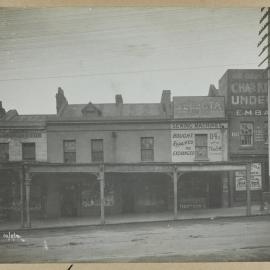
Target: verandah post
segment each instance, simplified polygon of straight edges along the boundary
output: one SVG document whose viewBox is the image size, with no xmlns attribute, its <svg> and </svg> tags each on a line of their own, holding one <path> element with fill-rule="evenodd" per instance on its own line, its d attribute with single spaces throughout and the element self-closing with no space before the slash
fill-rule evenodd
<svg viewBox="0 0 270 270">
<path fill-rule="evenodd" d="M 25 168 L 25 186 L 26 204 L 26 226 L 27 228 L 31 228 L 31 224 L 30 207 L 30 195 L 31 179 L 31 175 L 29 171 L 29 167 Z"/>
<path fill-rule="evenodd" d="M 247 204 L 246 215 L 249 216 L 251 215 L 251 194 L 250 190 L 251 178 L 251 163 L 248 163 L 246 167 L 246 184 Z"/>
<path fill-rule="evenodd" d="M 24 226 L 24 210 L 25 206 L 24 201 L 24 172 L 22 167 L 19 171 L 20 190 L 20 214 L 21 224 L 21 228 L 25 227 Z"/>
<path fill-rule="evenodd" d="M 178 185 L 177 181 L 178 183 L 178 177 L 177 168 L 175 167 L 173 171 L 173 182 L 174 198 L 174 220 L 177 220 L 178 216 L 178 190 L 177 190 L 178 188 L 177 183 Z"/>
<path fill-rule="evenodd" d="M 101 224 L 104 225 L 105 223 L 105 212 L 104 195 L 105 178 L 104 167 L 104 165 L 101 165 L 99 169 L 98 178 L 98 179 L 100 182 L 100 200 L 101 220 Z"/>
</svg>

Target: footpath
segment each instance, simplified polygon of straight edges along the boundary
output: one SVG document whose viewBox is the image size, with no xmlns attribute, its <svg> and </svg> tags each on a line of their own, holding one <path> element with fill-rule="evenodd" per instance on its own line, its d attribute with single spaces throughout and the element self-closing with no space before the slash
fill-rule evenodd
<svg viewBox="0 0 270 270">
<path fill-rule="evenodd" d="M 233 207 L 229 208 L 207 209 L 194 209 L 190 210 L 180 209 L 178 213 L 178 217 L 177 220 L 204 219 L 214 219 L 224 217 L 239 217 L 246 216 L 246 207 Z M 100 225 L 100 217 L 80 217 L 64 218 L 60 218 L 52 219 L 40 219 L 31 221 L 31 229 L 48 229 L 69 227 L 82 226 L 95 226 Z M 170 221 L 174 220 L 173 213 L 169 212 L 163 212 L 161 213 L 132 214 L 109 216 L 105 216 L 105 224 L 123 224 L 145 222 Z M 12 222 L 0 221 L 0 231 L 21 230 L 22 228 L 20 222 Z M 259 205 L 253 205 L 251 211 L 251 216 L 266 215 L 270 212 L 265 210 L 261 211 Z"/>
</svg>

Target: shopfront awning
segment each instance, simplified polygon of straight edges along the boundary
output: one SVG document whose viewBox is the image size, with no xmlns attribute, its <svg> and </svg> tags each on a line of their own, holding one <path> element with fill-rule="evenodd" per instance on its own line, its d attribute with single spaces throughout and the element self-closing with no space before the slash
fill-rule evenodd
<svg viewBox="0 0 270 270">
<path fill-rule="evenodd" d="M 170 173 L 176 170 L 178 172 L 218 172 L 235 171 L 246 170 L 247 164 L 243 163 L 224 162 L 212 163 L 208 162 L 202 163 L 152 163 L 122 163 L 86 164 L 69 164 L 49 163 L 29 164 L 29 172 L 33 174 L 48 173 L 98 173 L 104 165 L 104 172 L 107 173 Z"/>
</svg>

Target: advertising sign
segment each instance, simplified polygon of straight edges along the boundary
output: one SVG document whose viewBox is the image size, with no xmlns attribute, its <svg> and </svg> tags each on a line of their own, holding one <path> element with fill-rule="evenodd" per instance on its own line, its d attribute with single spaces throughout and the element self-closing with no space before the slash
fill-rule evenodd
<svg viewBox="0 0 270 270">
<path fill-rule="evenodd" d="M 231 108 L 231 113 L 235 116 L 267 116 L 268 111 L 267 108 L 268 104 L 267 91 L 267 81 L 263 80 L 234 80 L 230 82 L 229 93 L 229 105 Z"/>
<path fill-rule="evenodd" d="M 261 190 L 262 186 L 261 166 L 261 163 L 252 163 L 251 166 L 251 182 L 250 184 L 251 190 Z M 235 187 L 236 191 L 245 191 L 246 189 L 246 171 L 236 171 L 235 174 Z"/>
<path fill-rule="evenodd" d="M 41 138 L 42 136 L 42 131 L 38 130 L 34 130 L 18 129 L 0 129 L 0 138 Z"/>
<path fill-rule="evenodd" d="M 175 97 L 173 98 L 174 118 L 176 119 L 191 118 L 199 118 L 197 117 L 204 118 L 221 118 L 225 116 L 224 107 L 224 97 L 199 97 L 193 96 L 195 97 Z"/>
<path fill-rule="evenodd" d="M 173 123 L 171 126 L 172 158 L 172 162 L 192 162 L 196 161 L 196 149 L 198 149 L 196 142 L 196 136 L 205 135 L 206 141 L 204 149 L 207 153 L 205 155 L 208 161 L 219 161 L 223 160 L 223 156 L 224 152 L 223 150 L 225 137 L 227 133 L 227 129 L 214 129 L 213 127 L 217 124 L 219 127 L 219 123 L 201 123 L 202 126 L 198 125 L 197 129 L 185 129 L 186 126 L 196 126 L 196 122 L 188 122 L 184 123 Z M 210 127 L 207 130 L 206 126 Z"/>
</svg>

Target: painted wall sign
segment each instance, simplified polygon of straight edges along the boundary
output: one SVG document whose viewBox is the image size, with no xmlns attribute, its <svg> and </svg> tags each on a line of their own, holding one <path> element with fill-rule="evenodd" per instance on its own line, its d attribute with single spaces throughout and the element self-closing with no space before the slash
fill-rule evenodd
<svg viewBox="0 0 270 270">
<path fill-rule="evenodd" d="M 180 200 L 179 207 L 181 209 L 199 209 L 206 208 L 206 198 L 186 198 L 188 199 L 183 198 Z"/>
<path fill-rule="evenodd" d="M 207 117 L 219 118 L 225 116 L 224 105 L 224 98 L 222 97 L 197 97 L 193 96 L 195 97 L 173 97 L 174 118 L 178 119 L 181 118 L 193 118 L 202 117 L 200 118 Z"/>
<path fill-rule="evenodd" d="M 173 129 L 177 129 L 177 130 L 181 129 L 185 130 L 196 129 L 216 129 L 227 128 L 227 123 L 206 121 L 207 122 L 202 122 L 203 121 L 199 122 L 189 122 L 173 123 L 171 128 Z"/>
<path fill-rule="evenodd" d="M 196 150 L 195 139 L 196 135 L 203 134 L 207 135 L 207 144 L 206 148 L 207 154 L 207 160 L 212 161 L 222 161 L 226 156 L 226 147 L 227 129 L 199 129 L 201 128 L 195 129 L 183 129 L 182 123 L 172 124 L 171 136 L 172 148 L 171 146 L 172 152 L 172 162 L 192 162 L 196 161 Z M 180 129 L 176 129 L 177 126 Z"/>
<path fill-rule="evenodd" d="M 259 109 L 237 109 L 232 111 L 231 115 L 236 116 L 240 116 L 238 117 L 245 116 L 268 116 L 268 110 L 266 109 L 263 110 Z"/>
<path fill-rule="evenodd" d="M 250 184 L 251 190 L 261 190 L 262 188 L 261 163 L 252 163 L 251 166 L 251 182 Z M 236 171 L 235 174 L 235 187 L 236 191 L 245 191 L 246 189 L 246 171 Z"/>
<path fill-rule="evenodd" d="M 236 80 L 231 82 L 229 88 L 229 105 L 231 108 L 231 114 L 235 116 L 267 116 L 268 99 L 267 88 L 267 81 L 263 80 Z"/>
<path fill-rule="evenodd" d="M 1 129 L 0 132 L 0 138 L 41 138 L 42 136 L 42 131 L 38 130 L 27 130 L 9 129 Z"/>
</svg>

